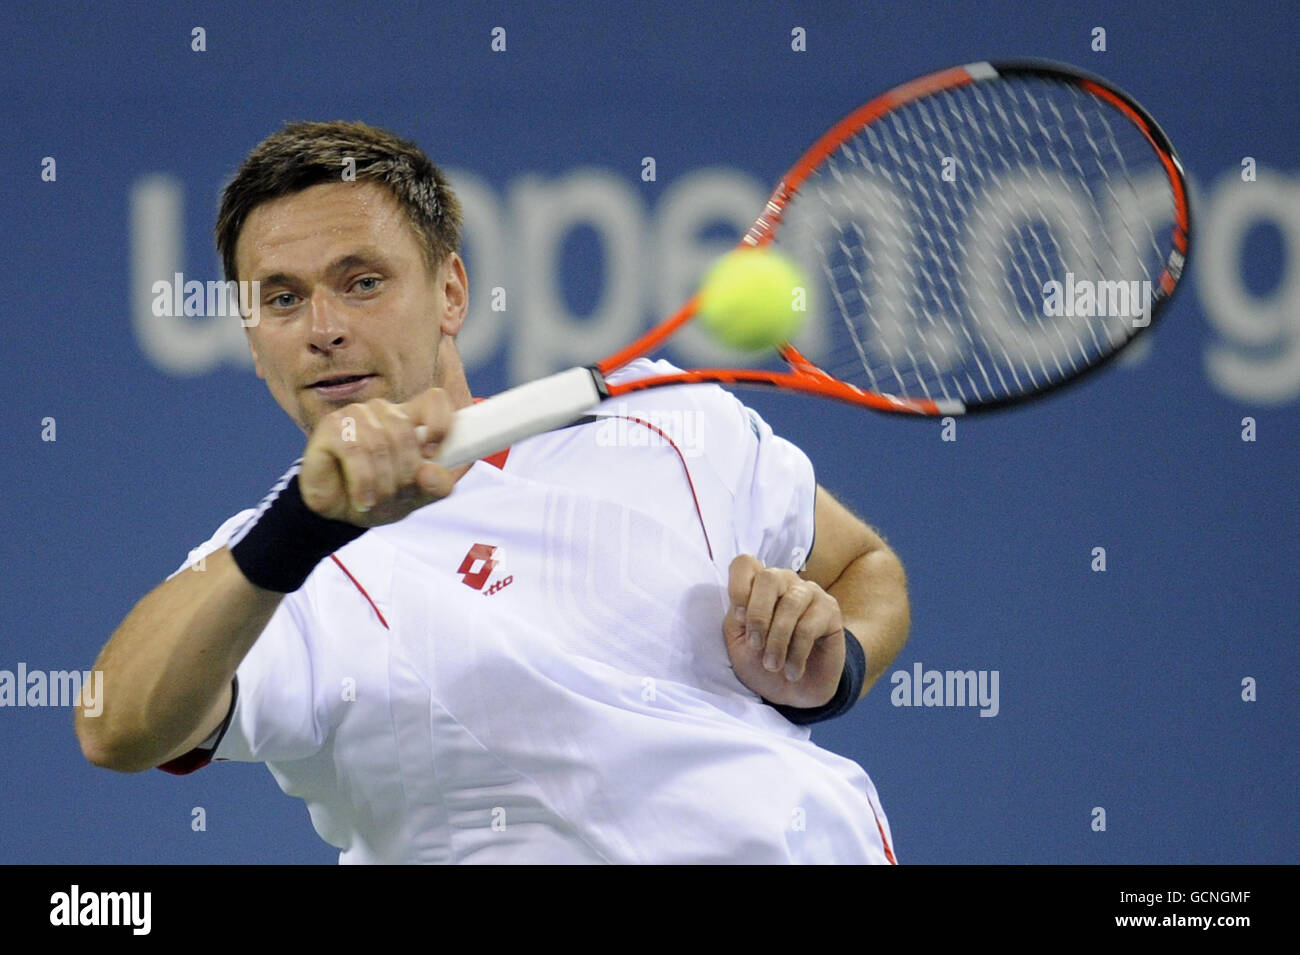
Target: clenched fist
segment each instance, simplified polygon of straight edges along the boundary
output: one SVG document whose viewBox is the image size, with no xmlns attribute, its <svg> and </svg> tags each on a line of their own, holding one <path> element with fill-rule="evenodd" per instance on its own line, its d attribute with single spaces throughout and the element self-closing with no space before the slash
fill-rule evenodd
<svg viewBox="0 0 1300 955">
<path fill-rule="evenodd" d="M 835 695 L 844 668 L 846 639 L 839 602 L 814 582 L 804 579 L 792 570 L 766 567 L 752 555 L 740 555 L 729 565 L 729 608 L 722 627 L 728 654 L 739 680 L 770 703 L 809 708 L 824 705 Z"/>
<path fill-rule="evenodd" d="M 452 426 L 454 410 L 446 391 L 435 387 L 399 405 L 380 398 L 345 406 L 320 419 L 306 445 L 298 481 L 304 503 L 321 516 L 368 528 L 396 522 L 415 510 L 447 496 L 466 467 L 448 471 L 429 460 Z"/>
</svg>

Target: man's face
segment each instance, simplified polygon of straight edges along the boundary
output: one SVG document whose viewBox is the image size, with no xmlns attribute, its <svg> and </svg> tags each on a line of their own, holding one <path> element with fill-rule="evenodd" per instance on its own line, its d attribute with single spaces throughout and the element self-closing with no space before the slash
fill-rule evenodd
<svg viewBox="0 0 1300 955">
<path fill-rule="evenodd" d="M 413 228 L 392 194 L 381 184 L 363 181 L 322 184 L 254 207 L 246 221 L 236 243 L 236 266 L 241 280 L 259 280 L 259 322 L 247 329 L 255 368 L 281 407 L 309 435 L 322 416 L 348 404 L 381 397 L 394 402 L 403 402 L 441 383 L 438 355 L 443 336 L 458 333 L 468 302 L 463 262 L 452 252 L 433 276 Z"/>
</svg>

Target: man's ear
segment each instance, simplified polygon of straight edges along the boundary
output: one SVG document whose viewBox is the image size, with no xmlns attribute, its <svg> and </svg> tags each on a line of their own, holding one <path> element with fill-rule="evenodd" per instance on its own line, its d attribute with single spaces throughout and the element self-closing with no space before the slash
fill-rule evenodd
<svg viewBox="0 0 1300 955">
<path fill-rule="evenodd" d="M 440 327 L 443 335 L 456 336 L 463 325 L 468 309 L 469 290 L 466 270 L 462 258 L 454 251 L 449 253 L 440 270 L 440 276 L 445 303 L 443 313 L 440 317 Z"/>
</svg>

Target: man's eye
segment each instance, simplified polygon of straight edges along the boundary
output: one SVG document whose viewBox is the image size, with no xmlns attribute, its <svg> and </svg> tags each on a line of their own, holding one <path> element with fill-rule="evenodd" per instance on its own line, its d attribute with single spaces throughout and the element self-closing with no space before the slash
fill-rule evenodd
<svg viewBox="0 0 1300 955">
<path fill-rule="evenodd" d="M 291 300 L 297 297 L 291 293 L 285 292 L 273 296 L 270 303 L 275 307 L 286 308 L 291 306 L 292 302 L 285 299 Z"/>
<path fill-rule="evenodd" d="M 381 279 L 377 277 L 372 276 L 359 279 L 354 285 L 357 290 L 363 292 L 371 292 L 377 290 Z"/>
</svg>

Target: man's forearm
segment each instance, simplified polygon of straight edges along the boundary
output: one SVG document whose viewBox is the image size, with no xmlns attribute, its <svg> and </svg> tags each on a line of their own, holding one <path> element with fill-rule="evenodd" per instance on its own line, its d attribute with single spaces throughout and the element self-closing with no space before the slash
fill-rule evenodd
<svg viewBox="0 0 1300 955">
<path fill-rule="evenodd" d="M 837 579 L 827 590 L 839 603 L 845 627 L 861 641 L 867 659 L 867 675 L 862 692 L 863 696 L 893 662 L 907 640 L 910 624 L 910 610 L 903 567 L 896 555 L 886 547 L 864 554 L 848 564 Z"/>
<path fill-rule="evenodd" d="M 189 569 L 165 582 L 140 601 L 114 633 L 94 666 L 104 673 L 104 704 L 102 713 L 94 718 L 77 711 L 77 732 L 85 754 L 95 764 L 124 771 L 140 771 L 162 762 L 213 718 L 213 708 L 230 683 L 235 670 L 271 618 L 284 595 L 255 588 L 245 580 L 225 547 L 206 557 L 204 570 Z"/>
</svg>

